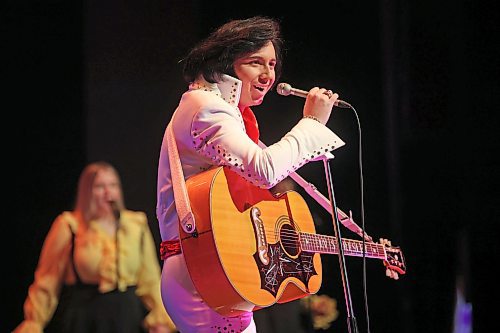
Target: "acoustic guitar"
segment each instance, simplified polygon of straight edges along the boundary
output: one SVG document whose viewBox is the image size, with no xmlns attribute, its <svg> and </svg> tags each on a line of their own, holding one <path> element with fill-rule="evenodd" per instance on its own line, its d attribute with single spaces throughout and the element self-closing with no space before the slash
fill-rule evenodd
<svg viewBox="0 0 500 333">
<path fill-rule="evenodd" d="M 314 222 L 307 204 L 300 194 L 292 190 L 276 194 L 251 184 L 226 167 L 217 167 L 189 178 L 186 183 L 192 210 L 195 216 L 196 234 L 187 234 L 180 228 L 181 245 L 189 273 L 197 290 L 206 303 L 213 309 L 224 316 L 235 316 L 244 311 L 253 311 L 279 303 L 283 303 L 317 293 L 322 284 L 322 267 L 320 254 L 338 254 L 336 237 L 316 234 Z M 380 259 L 389 270 L 402 274 L 406 271 L 403 255 L 399 247 L 394 247 L 386 243 L 365 242 L 364 247 L 362 241 L 341 238 L 344 255 Z"/>
</svg>

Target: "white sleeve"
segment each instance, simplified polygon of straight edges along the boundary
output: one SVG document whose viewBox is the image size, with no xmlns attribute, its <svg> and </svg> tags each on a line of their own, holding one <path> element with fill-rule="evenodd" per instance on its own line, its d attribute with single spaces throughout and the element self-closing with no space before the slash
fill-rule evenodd
<svg viewBox="0 0 500 333">
<path fill-rule="evenodd" d="M 255 185 L 264 188 L 271 188 L 300 167 L 312 160 L 345 144 L 338 136 L 325 126 L 315 120 L 306 118 L 302 119 L 284 136 L 277 142 L 265 148 L 261 148 L 248 137 L 241 125 L 240 118 L 237 114 L 237 110 L 232 109 L 229 105 L 224 107 L 217 107 L 213 106 L 201 108 L 193 117 L 191 132 L 194 148 L 198 153 L 211 160 L 213 165 L 227 166 Z"/>
</svg>

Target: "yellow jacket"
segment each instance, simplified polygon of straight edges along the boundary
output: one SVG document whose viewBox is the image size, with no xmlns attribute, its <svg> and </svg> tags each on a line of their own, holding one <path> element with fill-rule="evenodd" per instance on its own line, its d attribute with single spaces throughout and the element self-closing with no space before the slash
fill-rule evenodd
<svg viewBox="0 0 500 333">
<path fill-rule="evenodd" d="M 116 289 L 124 292 L 128 286 L 137 286 L 136 293 L 149 311 L 144 323 L 147 328 L 161 324 L 176 328 L 162 305 L 160 293 L 160 268 L 156 252 L 156 247 L 148 224 L 146 215 L 142 212 L 123 210 L 121 214 L 117 235 L 108 235 L 95 220 L 87 225 L 76 219 L 72 212 L 64 212 L 55 219 L 44 242 L 39 261 L 35 273 L 35 278 L 28 291 L 28 296 L 24 304 L 25 321 L 13 332 L 41 332 L 51 319 L 58 304 L 60 290 L 63 284 L 76 284 L 76 278 L 73 268 L 73 260 L 81 280 L 84 284 L 96 284 L 101 294 Z M 75 234 L 73 258 L 71 258 L 72 232 Z"/>
</svg>

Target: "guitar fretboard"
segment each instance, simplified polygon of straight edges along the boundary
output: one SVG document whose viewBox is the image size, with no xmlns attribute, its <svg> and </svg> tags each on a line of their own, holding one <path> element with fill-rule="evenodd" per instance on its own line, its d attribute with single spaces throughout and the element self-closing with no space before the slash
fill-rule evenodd
<svg viewBox="0 0 500 333">
<path fill-rule="evenodd" d="M 300 232 L 300 241 L 301 249 L 305 251 L 322 253 L 327 254 L 339 254 L 336 237 L 330 236 Z M 342 239 L 343 251 L 345 255 L 361 257 L 363 256 L 363 242 L 358 240 Z M 386 253 L 383 245 L 381 244 L 370 242 L 365 242 L 365 257 L 374 258 L 385 260 L 386 258 Z"/>
</svg>

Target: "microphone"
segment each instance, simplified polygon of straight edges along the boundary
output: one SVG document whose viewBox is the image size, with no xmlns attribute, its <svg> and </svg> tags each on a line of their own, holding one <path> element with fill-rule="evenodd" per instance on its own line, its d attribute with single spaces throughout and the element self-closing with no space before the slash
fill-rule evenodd
<svg viewBox="0 0 500 333">
<path fill-rule="evenodd" d="M 287 83 L 279 83 L 277 86 L 277 90 L 278 94 L 285 96 L 293 95 L 299 97 L 306 98 L 308 94 L 308 92 L 300 89 L 294 88 L 289 84 Z M 335 103 L 335 107 L 336 106 L 340 108 L 352 108 L 352 106 L 348 103 L 342 100 L 338 99 Z"/>
<path fill-rule="evenodd" d="M 119 222 L 121 215 L 120 210 L 116 202 L 112 200 L 113 201 L 109 201 L 109 203 L 112 209 L 114 217 L 115 217 L 117 223 L 119 223 Z"/>
</svg>

